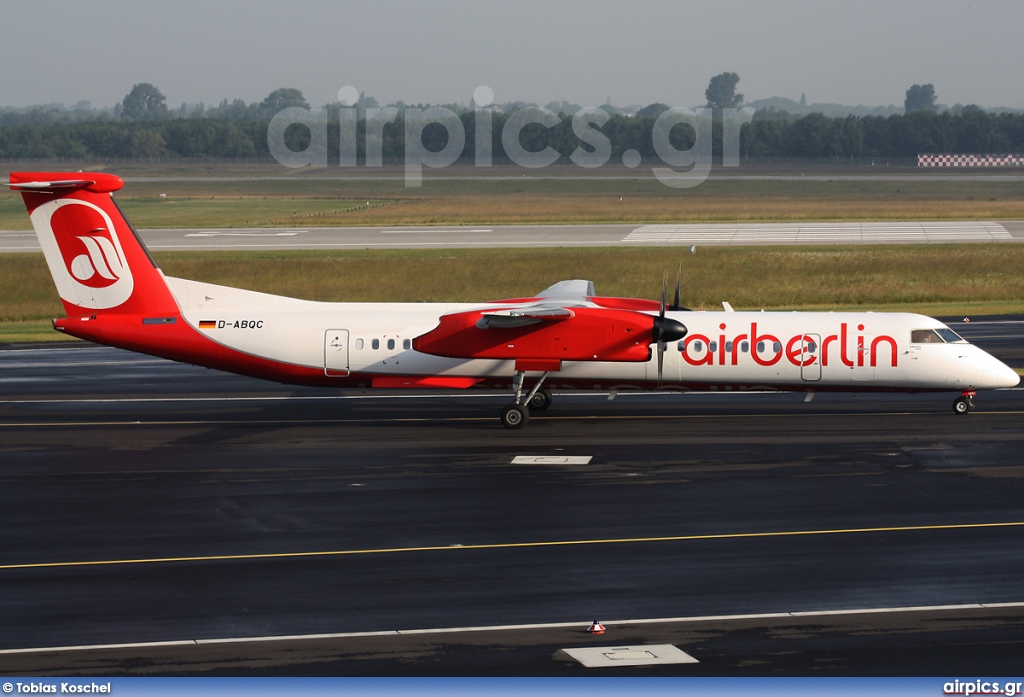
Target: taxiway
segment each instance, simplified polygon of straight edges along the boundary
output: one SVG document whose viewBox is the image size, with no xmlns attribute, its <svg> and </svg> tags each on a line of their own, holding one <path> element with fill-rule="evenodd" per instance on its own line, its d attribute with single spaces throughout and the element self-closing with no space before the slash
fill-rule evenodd
<svg viewBox="0 0 1024 697">
<path fill-rule="evenodd" d="M 0 673 L 443 674 L 579 674 L 587 670 L 558 658 L 557 649 L 572 645 L 675 643 L 701 662 L 641 674 L 931 674 L 987 669 L 1013 673 L 1022 647 L 1021 575 L 1024 390 L 981 393 L 970 416 L 953 415 L 950 395 L 819 395 L 809 404 L 798 394 L 565 395 L 521 432 L 508 432 L 496 423 L 503 395 L 344 394 L 284 387 L 104 348 L 84 346 L 0 351 Z M 1007 362 L 1020 366 L 1024 323 L 1013 319 L 952 326 Z M 607 637 L 589 637 L 583 630 L 596 617 L 610 627 Z"/>
</svg>

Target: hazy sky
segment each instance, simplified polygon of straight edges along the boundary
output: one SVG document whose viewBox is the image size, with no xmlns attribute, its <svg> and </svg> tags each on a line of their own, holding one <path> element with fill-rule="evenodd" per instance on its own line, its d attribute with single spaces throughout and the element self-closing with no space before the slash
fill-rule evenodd
<svg viewBox="0 0 1024 697">
<path fill-rule="evenodd" d="M 479 84 L 493 88 L 496 102 L 566 100 L 584 105 L 666 103 L 676 107 L 702 104 L 709 77 L 724 71 L 738 72 L 746 100 L 775 96 L 857 105 L 901 105 L 910 84 L 934 83 L 940 104 L 968 103 L 1024 108 L 1021 71 L 1024 60 L 1024 3 L 1020 0 L 708 0 L 689 2 L 669 0 L 527 0 L 341 1 L 337 0 L 239 1 L 50 0 L 46 2 L 5 2 L 0 13 L 0 106 L 90 100 L 94 106 L 113 106 L 138 82 L 155 83 L 173 109 L 185 102 L 218 103 L 222 98 L 260 101 L 276 87 L 298 87 L 314 106 L 336 100 L 339 88 L 351 84 L 382 102 L 468 102 Z"/>
</svg>

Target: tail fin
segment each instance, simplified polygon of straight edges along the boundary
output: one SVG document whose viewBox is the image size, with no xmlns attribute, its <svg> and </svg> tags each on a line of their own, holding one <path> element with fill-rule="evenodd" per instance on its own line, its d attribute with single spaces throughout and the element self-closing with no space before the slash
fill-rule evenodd
<svg viewBox="0 0 1024 697">
<path fill-rule="evenodd" d="M 179 308 L 159 268 L 112 197 L 112 193 L 122 188 L 124 182 L 121 178 L 105 173 L 12 173 L 8 186 L 21 192 L 50 271 L 69 318 L 104 315 L 126 315 L 159 318 L 179 315 Z"/>
</svg>

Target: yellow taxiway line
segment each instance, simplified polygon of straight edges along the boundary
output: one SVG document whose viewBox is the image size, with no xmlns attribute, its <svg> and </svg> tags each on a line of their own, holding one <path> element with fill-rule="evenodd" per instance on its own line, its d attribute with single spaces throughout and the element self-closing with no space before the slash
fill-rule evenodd
<svg viewBox="0 0 1024 697">
<path fill-rule="evenodd" d="M 937 531 L 1024 527 L 1024 521 L 1008 522 L 973 523 L 837 529 L 759 532 L 597 539 L 476 544 L 365 549 L 213 555 L 106 560 L 0 564 L 0 570 L 35 569 L 65 567 L 109 566 L 182 562 L 199 562 L 355 556 L 425 552 L 520 549 L 592 545 L 623 544 L 794 537 L 802 537 L 848 534 Z"/>
</svg>

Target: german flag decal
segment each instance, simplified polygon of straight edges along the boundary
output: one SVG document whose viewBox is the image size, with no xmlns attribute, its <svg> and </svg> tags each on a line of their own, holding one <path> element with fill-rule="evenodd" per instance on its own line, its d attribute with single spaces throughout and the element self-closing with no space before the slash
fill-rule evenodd
<svg viewBox="0 0 1024 697">
<path fill-rule="evenodd" d="M 217 327 L 217 322 L 214 320 L 200 320 L 199 325 L 199 329 L 213 329 Z"/>
</svg>

